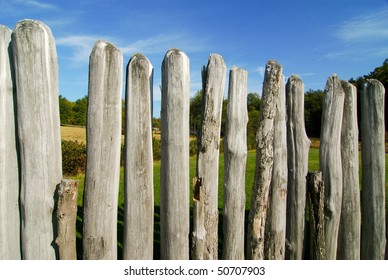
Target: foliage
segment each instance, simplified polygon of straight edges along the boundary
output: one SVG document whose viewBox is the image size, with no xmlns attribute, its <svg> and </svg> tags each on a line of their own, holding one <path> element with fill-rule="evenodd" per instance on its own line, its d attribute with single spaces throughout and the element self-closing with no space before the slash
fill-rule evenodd
<svg viewBox="0 0 388 280">
<path fill-rule="evenodd" d="M 61 125 L 71 125 L 86 126 L 87 99 L 87 96 L 84 97 L 73 102 L 60 95 L 59 97 L 59 101 L 60 119 Z"/>
<path fill-rule="evenodd" d="M 154 137 L 153 138 L 152 142 L 153 146 L 153 157 L 154 161 L 159 161 L 161 158 L 161 140 Z"/>
<path fill-rule="evenodd" d="M 322 111 L 323 97 L 323 90 L 310 90 L 306 92 L 305 97 L 305 122 L 306 132 L 309 138 L 314 137 L 320 138 L 321 122 Z"/>
<path fill-rule="evenodd" d="M 80 142 L 76 141 L 68 141 L 62 140 L 62 164 L 63 174 L 68 175 L 77 175 L 81 173 L 85 173 L 86 169 L 86 145 Z"/>
</svg>

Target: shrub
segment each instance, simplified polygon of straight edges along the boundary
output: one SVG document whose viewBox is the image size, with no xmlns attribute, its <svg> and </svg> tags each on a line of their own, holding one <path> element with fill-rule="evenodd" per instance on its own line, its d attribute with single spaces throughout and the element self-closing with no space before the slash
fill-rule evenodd
<svg viewBox="0 0 388 280">
<path fill-rule="evenodd" d="M 154 162 L 156 160 L 160 160 L 161 158 L 161 140 L 159 139 L 153 138 L 153 158 Z"/>
<path fill-rule="evenodd" d="M 80 173 L 85 173 L 86 167 L 86 145 L 80 142 L 76 141 L 70 141 L 62 140 L 62 164 L 63 174 L 68 175 L 77 175 Z"/>
</svg>

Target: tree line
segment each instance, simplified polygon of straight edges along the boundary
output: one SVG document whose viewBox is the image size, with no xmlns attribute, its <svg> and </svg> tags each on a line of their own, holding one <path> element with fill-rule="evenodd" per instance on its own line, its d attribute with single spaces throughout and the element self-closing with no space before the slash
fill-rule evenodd
<svg viewBox="0 0 388 280">
<path fill-rule="evenodd" d="M 308 137 L 313 138 L 320 138 L 322 108 L 323 94 L 323 90 L 317 90 L 309 89 L 305 94 L 305 124 Z M 73 102 L 60 95 L 59 100 L 61 125 L 67 125 L 86 126 L 87 96 Z M 258 93 L 252 92 L 247 95 L 247 105 L 249 121 L 247 128 L 247 141 L 248 149 L 255 149 L 255 140 L 260 110 L 261 99 Z M 369 74 L 359 77 L 350 79 L 349 82 L 356 85 L 359 94 L 361 92 L 363 83 L 368 79 L 377 79 L 384 85 L 386 93 L 388 86 L 388 57 L 381 66 L 377 67 Z M 194 96 L 190 99 L 190 133 L 195 136 L 201 124 L 202 98 L 202 90 L 198 90 Z M 223 136 L 225 125 L 227 102 L 226 98 L 223 103 L 221 134 Z M 160 129 L 160 118 L 153 118 L 153 127 Z M 122 112 L 123 120 L 126 112 L 124 106 Z M 387 112 L 385 112 L 385 118 L 387 121 Z M 387 93 L 385 96 L 387 103 Z"/>
</svg>

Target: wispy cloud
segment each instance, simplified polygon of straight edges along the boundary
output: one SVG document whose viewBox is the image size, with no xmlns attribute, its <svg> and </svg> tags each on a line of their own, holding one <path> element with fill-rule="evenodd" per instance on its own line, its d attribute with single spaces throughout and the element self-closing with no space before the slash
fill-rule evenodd
<svg viewBox="0 0 388 280">
<path fill-rule="evenodd" d="M 260 76 L 264 77 L 266 67 L 264 66 L 259 66 L 259 68 L 258 66 L 254 72 L 258 72 Z"/>
<path fill-rule="evenodd" d="M 15 0 L 15 2 L 28 6 L 36 8 L 45 9 L 54 9 L 56 8 L 55 5 L 40 1 L 32 0 Z"/>
<path fill-rule="evenodd" d="M 341 24 L 337 33 L 338 37 L 347 42 L 356 42 L 366 40 L 370 40 L 377 41 L 384 40 L 388 39 L 388 8 L 384 8 L 374 12 L 358 16 L 346 21 Z"/>
<path fill-rule="evenodd" d="M 62 37 L 56 39 L 56 45 L 63 47 L 67 47 L 71 49 L 71 55 L 66 58 L 73 60 L 77 64 L 83 63 L 87 63 L 89 58 L 90 53 L 95 43 L 99 37 L 97 36 L 72 35 L 71 35 L 70 36 Z"/>
<path fill-rule="evenodd" d="M 27 10 L 29 15 L 35 12 L 46 12 L 52 10 L 56 10 L 57 6 L 51 3 L 43 2 L 44 1 L 30 0 L 0 0 L 0 15 L 7 17 L 11 15 L 14 16 L 18 16 L 26 14 Z"/>
</svg>

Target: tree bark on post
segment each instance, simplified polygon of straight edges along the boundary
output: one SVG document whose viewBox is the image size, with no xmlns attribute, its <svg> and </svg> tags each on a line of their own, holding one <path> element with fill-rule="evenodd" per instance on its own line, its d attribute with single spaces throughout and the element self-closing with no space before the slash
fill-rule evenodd
<svg viewBox="0 0 388 280">
<path fill-rule="evenodd" d="M 341 133 L 344 104 L 344 97 L 345 93 L 337 76 L 335 74 L 329 77 L 325 87 L 322 114 L 321 141 L 320 144 L 320 168 L 323 174 L 323 180 L 325 184 L 325 246 L 326 259 L 330 260 L 335 260 L 337 255 L 337 244 L 342 202 L 342 172 L 341 149 Z"/>
<path fill-rule="evenodd" d="M 308 169 L 308 159 L 310 143 L 311 143 L 306 134 L 305 128 L 304 109 L 304 85 L 301 79 L 295 75 L 291 75 L 287 82 L 286 87 L 287 126 L 287 154 L 288 170 L 287 203 L 286 250 L 286 259 L 297 260 L 303 259 L 304 246 L 305 226 L 306 187 L 306 176 Z"/>
<path fill-rule="evenodd" d="M 288 177 L 287 160 L 287 138 L 286 115 L 286 102 L 284 77 L 282 74 L 279 81 L 279 92 L 278 101 L 276 104 L 276 115 L 274 121 L 274 132 L 273 149 L 274 155 L 272 175 L 269 198 L 269 204 L 267 218 L 267 223 L 265 227 L 265 259 L 274 260 L 283 260 L 285 256 L 286 216 L 287 200 L 287 181 Z"/>
<path fill-rule="evenodd" d="M 201 179 L 203 191 L 203 196 L 199 196 L 199 200 L 194 200 L 194 208 L 203 205 L 203 221 L 194 223 L 200 227 L 198 230 L 204 234 L 197 234 L 197 228 L 193 227 L 193 243 L 192 250 L 197 252 L 193 254 L 199 259 L 211 260 L 218 259 L 218 177 L 219 159 L 220 137 L 223 98 L 226 78 L 226 66 L 221 55 L 213 54 L 209 57 L 208 66 L 203 68 L 202 79 L 203 79 L 202 112 L 202 119 L 198 142 L 197 165 L 197 177 Z M 196 211 L 194 210 L 194 215 L 193 219 L 197 220 Z M 197 243 L 204 244 L 197 247 Z"/>
<path fill-rule="evenodd" d="M 264 259 L 264 239 L 270 188 L 272 177 L 273 160 L 274 154 L 273 148 L 274 136 L 274 123 L 276 115 L 276 105 L 278 101 L 279 93 L 279 83 L 282 73 L 282 68 L 276 61 L 268 61 L 264 77 L 262 99 L 259 122 L 256 137 L 256 162 L 255 177 L 252 192 L 251 208 L 248 221 L 247 246 L 247 259 Z"/>
<path fill-rule="evenodd" d="M 117 259 L 117 219 L 118 197 L 120 170 L 121 130 L 122 86 L 123 58 L 121 51 L 108 42 L 98 41 L 90 54 L 89 77 L 88 109 L 87 120 L 87 163 L 85 179 L 83 241 L 84 259 Z"/>
<path fill-rule="evenodd" d="M 239 68 L 233 67 L 230 71 L 228 97 L 228 104 L 226 122 L 226 128 L 224 138 L 224 197 L 223 220 L 223 260 L 244 260 L 244 237 L 245 233 L 244 229 L 245 219 L 245 178 L 247 151 L 247 134 L 246 134 L 248 118 L 247 107 L 247 89 L 248 71 Z"/>
<path fill-rule="evenodd" d="M 337 259 L 350 260 L 360 260 L 361 219 L 360 198 L 359 173 L 358 140 L 357 109 L 357 90 L 355 86 L 343 80 L 342 84 L 345 94 L 341 138 L 341 152 L 343 176 L 343 187 L 342 206 L 338 242 Z"/>
<path fill-rule="evenodd" d="M 19 203 L 19 172 L 17 152 L 15 121 L 14 87 L 11 73 L 13 66 L 11 62 L 12 56 L 10 45 L 11 39 L 11 31 L 7 26 L 0 25 L 0 136 L 0 229 L 0 259 L 10 260 L 21 259 L 20 248 L 20 226 Z"/>
<path fill-rule="evenodd" d="M 326 241 L 325 232 L 324 197 L 324 184 L 321 170 L 314 172 L 308 172 L 306 179 L 307 183 L 307 187 L 308 199 L 310 206 L 310 230 L 311 234 L 310 239 L 310 251 L 311 259 L 316 260 L 326 260 L 325 245 Z"/>
<path fill-rule="evenodd" d="M 380 260 L 384 259 L 385 248 L 386 244 L 385 211 L 385 148 L 384 101 L 385 88 L 378 80 L 370 79 L 363 86 L 363 90 L 361 94 L 361 138 L 362 176 L 362 190 L 361 194 L 362 224 L 361 258 L 369 260 Z"/>
<path fill-rule="evenodd" d="M 176 49 L 170 49 L 165 56 L 162 65 L 162 88 L 161 133 L 161 176 L 160 180 L 161 204 L 161 226 L 161 259 L 189 259 L 189 220 L 190 216 L 189 209 L 189 112 L 190 90 L 190 78 L 189 59 L 186 54 Z"/>
<path fill-rule="evenodd" d="M 141 54 L 135 54 L 128 63 L 127 70 L 126 96 L 125 155 L 125 173 L 124 232 L 123 259 L 138 259 L 153 260 L 154 211 L 153 168 L 152 139 L 152 101 L 153 67 L 147 58 Z"/>
<path fill-rule="evenodd" d="M 61 183 L 62 169 L 59 109 L 58 92 L 58 65 L 55 44 L 51 31 L 46 25 L 41 22 L 32 20 L 24 20 L 17 23 L 12 36 L 12 49 L 14 62 L 17 108 L 17 124 L 20 158 L 20 197 L 22 258 L 27 259 L 56 259 L 56 254 L 54 230 L 55 229 L 54 196 L 57 185 Z"/>
<path fill-rule="evenodd" d="M 60 184 L 57 189 L 58 198 L 57 211 L 57 233 L 56 243 L 59 249 L 59 260 L 77 260 L 76 247 L 76 228 L 77 208 L 78 186 L 78 180 L 64 179 Z"/>
</svg>

